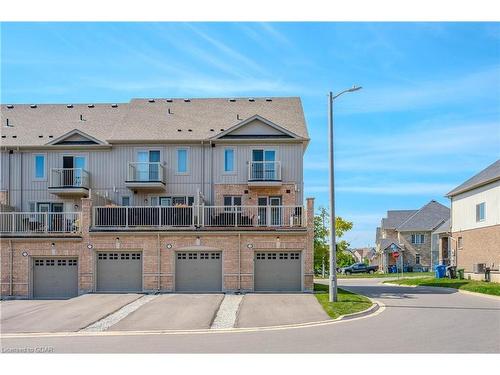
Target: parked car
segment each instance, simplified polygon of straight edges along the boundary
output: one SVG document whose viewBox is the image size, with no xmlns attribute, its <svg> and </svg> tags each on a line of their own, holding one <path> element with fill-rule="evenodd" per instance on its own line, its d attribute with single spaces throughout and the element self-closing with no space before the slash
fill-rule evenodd
<svg viewBox="0 0 500 375">
<path fill-rule="evenodd" d="M 378 266 L 369 266 L 363 263 L 356 263 L 347 267 L 341 268 L 341 273 L 347 275 L 355 273 L 367 273 L 372 274 L 378 270 Z"/>
</svg>

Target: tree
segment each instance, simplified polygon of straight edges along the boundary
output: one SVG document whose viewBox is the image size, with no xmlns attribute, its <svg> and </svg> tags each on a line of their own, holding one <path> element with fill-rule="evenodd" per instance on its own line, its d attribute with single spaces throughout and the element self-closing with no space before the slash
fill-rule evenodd
<svg viewBox="0 0 500 375">
<path fill-rule="evenodd" d="M 314 270 L 316 274 L 325 274 L 329 272 L 329 237 L 330 233 L 329 229 L 329 215 L 327 211 L 324 207 L 319 207 L 319 214 L 314 216 Z M 341 239 L 343 235 L 353 227 L 353 223 L 345 220 L 340 217 L 336 217 L 335 224 L 336 235 L 337 239 L 337 267 L 343 267 L 351 264 L 355 261 L 353 256 L 346 251 L 350 244 L 346 241 Z"/>
</svg>

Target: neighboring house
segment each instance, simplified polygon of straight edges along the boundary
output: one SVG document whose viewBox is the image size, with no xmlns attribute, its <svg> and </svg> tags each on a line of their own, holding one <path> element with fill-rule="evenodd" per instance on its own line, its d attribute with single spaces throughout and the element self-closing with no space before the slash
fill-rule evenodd
<svg viewBox="0 0 500 375">
<path fill-rule="evenodd" d="M 67 297 L 89 292 L 313 291 L 313 198 L 303 203 L 303 158 L 309 139 L 300 98 L 287 98 L 189 99 L 134 99 L 127 103 L 111 104 L 1 105 L 1 165 L 0 202 L 4 208 L 0 214 L 2 295 L 39 298 Z"/>
<path fill-rule="evenodd" d="M 369 262 L 370 256 L 373 249 L 369 247 L 365 247 L 367 248 L 361 248 L 351 249 L 350 252 L 355 258 L 357 263 L 358 262 L 364 262 L 366 258 Z"/>
<path fill-rule="evenodd" d="M 414 271 L 427 270 L 432 269 L 434 264 L 431 255 L 431 240 L 433 232 L 449 219 L 450 215 L 450 210 L 445 206 L 433 200 L 418 210 L 393 210 L 387 211 L 387 217 L 381 220 L 381 226 L 376 229 L 376 239 L 377 259 L 371 263 L 379 265 L 381 269 L 387 272 L 389 266 L 395 265 L 396 261 L 392 255 L 393 251 L 397 251 L 401 254 L 398 260 L 398 266 L 402 262 L 404 266 L 411 267 Z"/>
<path fill-rule="evenodd" d="M 447 195 L 451 201 L 451 225 L 452 241 L 451 248 L 454 255 L 454 263 L 459 268 L 465 269 L 466 276 L 476 279 L 484 279 L 484 268 L 488 267 L 493 271 L 491 275 L 492 280 L 500 281 L 499 267 L 500 263 L 500 160 L 498 160 L 451 191 Z"/>
</svg>

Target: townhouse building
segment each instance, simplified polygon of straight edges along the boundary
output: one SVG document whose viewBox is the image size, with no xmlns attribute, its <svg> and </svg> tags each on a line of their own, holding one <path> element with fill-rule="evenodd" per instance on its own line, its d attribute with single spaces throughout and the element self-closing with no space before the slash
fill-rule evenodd
<svg viewBox="0 0 500 375">
<path fill-rule="evenodd" d="M 376 228 L 376 251 L 377 255 L 371 263 L 379 265 L 380 269 L 387 272 L 390 267 L 396 265 L 400 268 L 401 264 L 408 269 L 415 271 L 424 271 L 432 269 L 433 265 L 437 264 L 437 257 L 433 257 L 432 248 L 432 240 L 436 232 L 449 218 L 451 209 L 433 200 L 417 210 L 388 210 L 385 218 L 382 218 L 380 227 Z M 401 255 L 397 261 L 391 254 L 396 251 Z"/>
<path fill-rule="evenodd" d="M 447 195 L 451 201 L 450 249 L 453 259 L 453 264 L 460 268 L 464 269 L 466 277 L 479 280 L 484 279 L 486 267 L 491 270 L 491 280 L 499 282 L 500 278 L 499 266 L 500 262 L 500 159 L 493 163 L 451 191 Z"/>
<path fill-rule="evenodd" d="M 1 106 L 0 220 L 1 248 L 1 296 L 32 298 L 59 298 L 94 292 L 234 292 L 257 291 L 313 291 L 313 199 L 303 200 L 303 157 L 309 139 L 300 98 L 281 98 L 153 99 L 134 99 L 127 103 L 105 104 L 7 104 Z"/>
</svg>

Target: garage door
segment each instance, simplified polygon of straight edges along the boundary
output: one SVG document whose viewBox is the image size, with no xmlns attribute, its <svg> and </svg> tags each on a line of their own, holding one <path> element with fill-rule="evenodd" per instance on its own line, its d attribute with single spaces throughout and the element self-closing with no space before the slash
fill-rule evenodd
<svg viewBox="0 0 500 375">
<path fill-rule="evenodd" d="M 33 261 L 33 298 L 70 298 L 78 295 L 78 262 L 76 258 L 67 259 L 53 258 L 35 258 Z"/>
<path fill-rule="evenodd" d="M 220 252 L 176 252 L 175 277 L 176 291 L 183 292 L 213 292 L 222 290 L 222 257 Z"/>
<path fill-rule="evenodd" d="M 277 291 L 281 292 L 290 291 L 301 291 L 301 252 L 256 252 L 255 255 L 254 271 L 255 285 L 254 284 L 255 291 Z"/>
<path fill-rule="evenodd" d="M 138 292 L 142 291 L 142 252 L 99 252 L 97 255 L 97 292 Z"/>
</svg>

